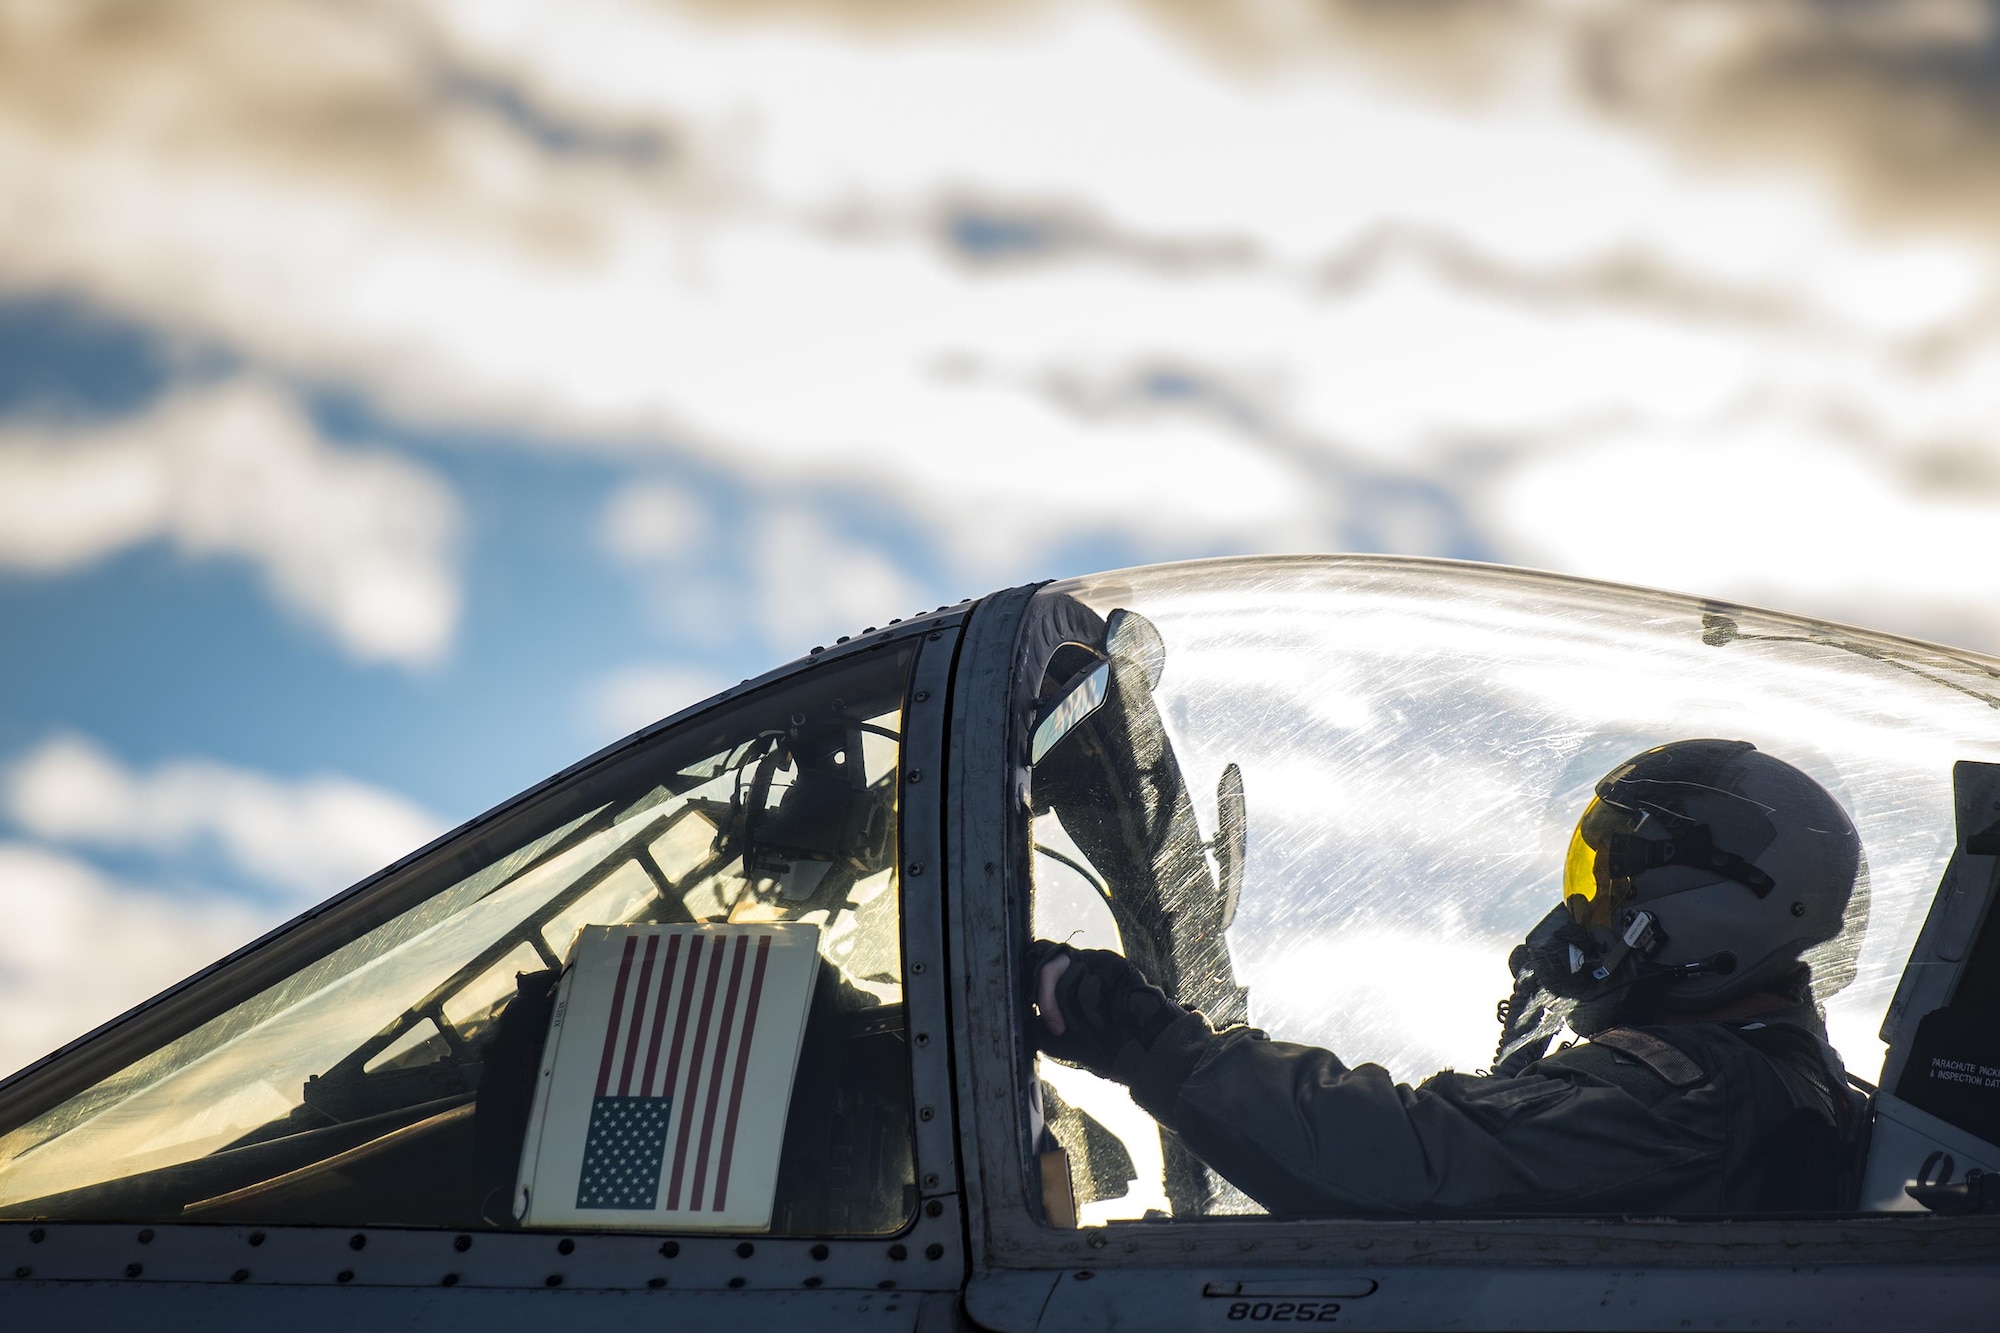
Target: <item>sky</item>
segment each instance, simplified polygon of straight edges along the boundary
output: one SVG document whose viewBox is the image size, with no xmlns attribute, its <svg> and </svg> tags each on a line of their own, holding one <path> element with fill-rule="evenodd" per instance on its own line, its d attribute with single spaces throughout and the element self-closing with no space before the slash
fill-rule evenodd
<svg viewBox="0 0 2000 1333">
<path fill-rule="evenodd" d="M 1491 560 L 1721 596 L 2000 653 L 1989 549 L 2000 521 L 2000 49 L 1991 10 L 1973 4 L 1295 3 L 643 3 L 0 0 L 0 907 L 14 927 L 0 941 L 0 1070 L 16 1067 L 600 745 L 837 635 L 1013 583 L 1166 559 L 1273 551 L 1375 551 Z"/>
</svg>

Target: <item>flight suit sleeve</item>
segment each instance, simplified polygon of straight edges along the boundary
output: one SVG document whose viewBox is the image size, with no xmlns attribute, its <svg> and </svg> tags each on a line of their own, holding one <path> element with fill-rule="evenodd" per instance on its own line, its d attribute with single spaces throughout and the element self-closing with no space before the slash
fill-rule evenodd
<svg viewBox="0 0 2000 1333">
<path fill-rule="evenodd" d="M 1443 1072 L 1415 1087 L 1397 1083 L 1377 1064 L 1348 1067 L 1329 1051 L 1271 1040 L 1245 1027 L 1214 1033 L 1199 1015 L 1188 1015 L 1116 1071 L 1139 1103 L 1218 1172 L 1276 1215 L 1399 1215 L 1450 1213 L 1706 1209 L 1726 1151 L 1727 1111 L 1714 1079 L 1681 1088 L 1608 1047 L 1581 1045 L 1544 1060 L 1516 1078 Z"/>
</svg>

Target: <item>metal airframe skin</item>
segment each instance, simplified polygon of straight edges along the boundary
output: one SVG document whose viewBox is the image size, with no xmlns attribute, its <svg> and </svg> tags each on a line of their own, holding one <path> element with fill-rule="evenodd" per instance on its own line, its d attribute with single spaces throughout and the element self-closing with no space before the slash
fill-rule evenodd
<svg viewBox="0 0 2000 1333">
<path fill-rule="evenodd" d="M 919 646 L 905 708 L 900 863 L 919 1209 L 905 1234 L 869 1239 L 591 1234 L 415 1228 L 0 1222 L 0 1311 L 13 1328 L 142 1324 L 146 1327 L 415 1327 L 447 1320 L 492 1328 L 691 1327 L 785 1328 L 1208 1329 L 1305 1322 L 1387 1329 L 1923 1328 L 1962 1326 L 2000 1295 L 2000 1218 L 1916 1214 L 1786 1219 L 1532 1218 L 1403 1221 L 1245 1217 L 1134 1221 L 1068 1231 L 1045 1224 L 1021 1097 L 1035 1067 L 1021 1027 L 1026 1005 L 1014 963 L 1027 939 L 1030 696 L 1019 687 L 1019 665 L 1054 646 L 1031 584 L 855 637 L 665 720 L 583 761 L 0 1085 L 0 1128 L 10 1127 L 120 1065 L 229 993 L 249 993 L 283 972 L 325 932 L 351 932 L 398 909 L 373 893 L 453 844 L 706 710 L 825 662 L 912 640 Z M 1445 568 L 1436 562 L 1378 561 L 1384 567 Z"/>
</svg>

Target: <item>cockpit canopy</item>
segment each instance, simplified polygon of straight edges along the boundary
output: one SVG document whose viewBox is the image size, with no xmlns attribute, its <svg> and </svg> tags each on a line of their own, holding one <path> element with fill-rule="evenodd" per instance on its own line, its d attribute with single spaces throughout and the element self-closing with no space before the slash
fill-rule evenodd
<svg viewBox="0 0 2000 1333">
<path fill-rule="evenodd" d="M 1689 737 L 1734 737 L 1798 767 L 1831 792 L 1853 819 L 1866 860 L 1843 930 L 1808 956 L 1833 1043 L 1860 1077 L 1882 1076 L 1884 1020 L 1954 844 L 1953 763 L 2000 759 L 2000 664 L 1910 641 L 1670 594 L 1446 562 L 1304 557 L 1158 566 L 1047 585 L 1031 609 L 1017 679 L 1033 776 L 1033 934 L 1121 952 L 1215 1022 L 1246 1021 L 1277 1038 L 1325 1047 L 1414 1083 L 1441 1069 L 1479 1070 L 1493 1064 L 1510 949 L 1562 899 L 1566 847 L 1600 777 L 1640 750 Z M 1162 1137 L 1117 1086 L 1043 1059 L 1051 1125 L 1075 1158 L 1106 1157 L 1106 1130 L 1136 1178 L 1128 1192 L 1081 1201 L 1084 1220 L 1238 1210 L 1252 1206 Z"/>
<path fill-rule="evenodd" d="M 779 683 L 615 756 L 289 930 L 214 979 L 191 1012 L 161 1006 L 138 1020 L 139 1037 L 76 1052 L 68 1075 L 81 1086 L 0 1137 L 0 1215 L 106 1219 L 514 1226 L 523 1142 L 563 970 L 584 927 L 811 924 L 822 959 L 793 1090 L 799 1108 L 753 1148 L 782 1161 L 770 1226 L 806 1235 L 895 1231 L 915 1211 L 907 1060 L 904 1054 L 897 823 L 902 711 L 912 647 L 901 643 Z M 662 1099 L 687 1102 L 703 1074 L 692 1063 Z"/>
</svg>

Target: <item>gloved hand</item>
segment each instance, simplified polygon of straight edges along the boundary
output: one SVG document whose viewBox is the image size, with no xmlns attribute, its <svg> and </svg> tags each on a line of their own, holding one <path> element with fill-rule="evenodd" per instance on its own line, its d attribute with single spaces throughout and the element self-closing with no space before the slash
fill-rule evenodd
<svg viewBox="0 0 2000 1333">
<path fill-rule="evenodd" d="M 1040 1018 L 1033 1025 L 1037 1048 L 1059 1060 L 1111 1077 L 1121 1051 L 1131 1042 L 1148 1051 L 1160 1033 L 1189 1012 L 1172 1001 L 1121 955 L 1103 950 L 1080 950 L 1048 941 L 1034 941 L 1028 949 L 1028 992 L 1040 1007 Z"/>
</svg>

